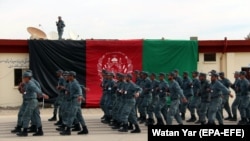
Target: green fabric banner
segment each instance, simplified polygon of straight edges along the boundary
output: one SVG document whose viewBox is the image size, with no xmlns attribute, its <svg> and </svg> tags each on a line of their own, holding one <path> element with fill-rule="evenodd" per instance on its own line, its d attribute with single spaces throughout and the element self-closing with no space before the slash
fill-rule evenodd
<svg viewBox="0 0 250 141">
<path fill-rule="evenodd" d="M 191 73 L 192 71 L 197 70 L 198 50 L 198 43 L 197 41 L 193 41 L 187 40 L 189 41 L 181 40 L 182 41 L 174 40 L 144 40 L 143 47 L 143 70 L 145 71 L 152 72 L 156 73 L 163 72 L 167 73 L 172 71 L 177 68 L 180 72 L 181 77 L 183 71 L 187 71 Z"/>
</svg>

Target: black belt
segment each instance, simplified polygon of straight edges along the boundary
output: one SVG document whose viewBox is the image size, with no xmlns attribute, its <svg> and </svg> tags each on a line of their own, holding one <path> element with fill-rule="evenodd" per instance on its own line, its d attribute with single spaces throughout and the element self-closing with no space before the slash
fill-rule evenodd
<svg viewBox="0 0 250 141">
<path fill-rule="evenodd" d="M 36 99 L 38 98 L 27 98 L 23 99 L 26 101 L 27 100 L 31 100 Z"/>
</svg>

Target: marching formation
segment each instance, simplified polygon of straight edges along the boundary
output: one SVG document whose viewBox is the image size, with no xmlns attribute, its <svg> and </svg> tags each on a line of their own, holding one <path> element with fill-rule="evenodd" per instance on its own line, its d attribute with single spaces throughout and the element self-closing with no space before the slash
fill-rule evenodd
<svg viewBox="0 0 250 141">
<path fill-rule="evenodd" d="M 190 77 L 188 72 L 183 72 L 183 76 L 181 77 L 177 69 L 167 74 L 165 73 L 159 73 L 159 74 L 136 70 L 133 75 L 130 74 L 114 73 L 102 70 L 103 80 L 101 85 L 103 92 L 100 102 L 100 106 L 104 113 L 101 122 L 109 125 L 112 129 L 116 129 L 120 132 L 127 132 L 131 129 L 131 133 L 140 133 L 139 124 L 152 125 L 172 125 L 173 118 L 175 118 L 178 124 L 183 126 L 183 121 L 186 120 L 186 112 L 188 109 L 192 117 L 185 122 L 191 122 L 202 125 L 216 125 L 217 120 L 219 125 L 224 125 L 224 120 L 227 120 L 236 122 L 238 117 L 237 115 L 238 109 L 240 113 L 241 119 L 238 123 L 238 125 L 246 125 L 250 123 L 250 84 L 246 77 L 247 73 L 244 71 L 234 73 L 235 82 L 231 83 L 229 79 L 225 78 L 224 72 L 217 72 L 213 70 L 209 72 L 210 80 L 208 79 L 207 73 L 200 73 L 196 71 L 192 72 L 192 76 Z M 231 88 L 235 94 L 235 99 L 232 105 L 229 105 L 229 99 L 234 97 L 231 91 Z M 224 108 L 228 116 L 224 118 L 223 113 Z"/>
<path fill-rule="evenodd" d="M 84 134 L 88 134 L 88 130 L 83 117 L 81 109 L 81 104 L 83 100 L 83 89 L 85 90 L 86 88 L 80 85 L 76 79 L 76 73 L 73 71 L 66 71 L 58 70 L 57 72 L 58 82 L 58 86 L 56 87 L 59 93 L 55 103 L 54 116 L 48 121 L 55 121 L 56 119 L 57 110 L 59 109 L 59 121 L 54 124 L 60 126 L 56 130 L 60 131 L 60 135 L 71 135 L 71 129 L 73 125 L 78 126 L 77 130 L 79 135 Z M 23 80 L 19 86 L 19 91 L 23 96 L 23 102 L 20 108 L 18 115 L 17 125 L 14 130 L 11 131 L 11 133 L 15 133 L 19 136 L 28 136 L 28 133 L 34 133 L 33 136 L 42 136 L 44 135 L 42 127 L 37 97 L 42 97 L 46 99 L 50 98 L 47 95 L 42 93 L 40 84 L 32 76 L 32 71 L 30 70 L 23 74 Z M 30 123 L 32 126 L 28 127 Z"/>
<path fill-rule="evenodd" d="M 100 100 L 100 106 L 104 113 L 101 122 L 110 125 L 112 129 L 118 130 L 120 132 L 127 132 L 131 129 L 131 133 L 141 133 L 139 124 L 152 125 L 172 125 L 174 117 L 179 125 L 183 125 L 186 115 L 188 109 L 192 117 L 185 122 L 192 122 L 203 125 L 216 125 L 216 119 L 219 125 L 224 125 L 224 120 L 237 121 L 237 110 L 239 110 L 241 118 L 237 125 L 248 125 L 250 122 L 250 84 L 246 77 L 247 73 L 244 71 L 234 73 L 235 80 L 233 84 L 225 76 L 223 72 L 217 72 L 213 70 L 208 74 L 212 77 L 209 81 L 206 73 L 200 73 L 196 71 L 192 72 L 192 77 L 191 79 L 188 72 L 183 72 L 182 78 L 177 69 L 167 74 L 165 73 L 151 73 L 136 70 L 133 74 L 114 73 L 103 70 L 102 75 L 103 79 L 101 85 L 103 95 Z M 56 72 L 58 79 L 58 84 L 56 88 L 58 91 L 58 95 L 54 105 L 53 117 L 48 121 L 57 121 L 57 112 L 59 116 L 59 121 L 53 124 L 57 126 L 56 131 L 60 131 L 60 135 L 71 135 L 71 131 L 79 131 L 77 135 L 88 134 L 88 130 L 84 119 L 82 115 L 81 105 L 84 100 L 83 93 L 89 89 L 80 84 L 76 79 L 76 73 L 73 71 L 65 71 L 59 70 Z M 23 78 L 18 90 L 23 96 L 23 102 L 18 113 L 17 126 L 10 132 L 18 134 L 16 136 L 28 136 L 28 133 L 34 133 L 33 136 L 43 136 L 43 132 L 38 103 L 37 98 L 41 98 L 48 99 L 49 97 L 41 91 L 41 86 L 33 77 L 32 71 L 28 70 L 23 74 Z M 235 99 L 231 106 L 229 104 L 229 98 L 234 96 L 230 90 L 234 90 L 235 95 Z M 223 113 L 223 108 L 227 113 L 228 117 L 224 118 Z"/>
</svg>

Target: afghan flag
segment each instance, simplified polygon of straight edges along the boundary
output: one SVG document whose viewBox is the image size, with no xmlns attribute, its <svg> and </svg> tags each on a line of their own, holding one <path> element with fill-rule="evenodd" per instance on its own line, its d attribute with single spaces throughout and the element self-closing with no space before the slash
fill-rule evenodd
<svg viewBox="0 0 250 141">
<path fill-rule="evenodd" d="M 33 70 L 34 78 L 38 80 L 41 83 L 43 91 L 49 95 L 53 100 L 57 95 L 57 91 L 55 88 L 57 84 L 57 79 L 55 75 L 56 70 L 61 69 L 67 71 L 77 71 L 77 79 L 80 84 L 90 89 L 90 90 L 85 93 L 86 99 L 86 107 L 99 107 L 99 103 L 102 92 L 100 85 L 102 80 L 101 72 L 105 69 L 106 70 L 115 73 L 119 72 L 124 73 L 131 73 L 135 70 L 142 70 L 156 73 L 163 72 L 167 73 L 175 69 L 179 69 L 180 73 L 184 71 L 192 71 L 197 70 L 198 50 L 198 45 L 197 41 L 154 40 L 98 40 L 76 41 L 50 41 L 44 40 L 40 41 L 36 40 L 29 40 L 30 65 L 30 69 Z"/>
</svg>

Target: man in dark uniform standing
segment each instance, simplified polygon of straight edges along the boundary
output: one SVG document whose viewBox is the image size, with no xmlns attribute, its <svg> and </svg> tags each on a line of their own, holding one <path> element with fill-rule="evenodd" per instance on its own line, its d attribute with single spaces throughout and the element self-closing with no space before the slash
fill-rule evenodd
<svg viewBox="0 0 250 141">
<path fill-rule="evenodd" d="M 58 34 L 59 40 L 62 40 L 63 33 L 65 25 L 64 20 L 63 22 L 61 15 L 60 17 L 59 15 L 58 20 L 56 23 Z"/>
</svg>

